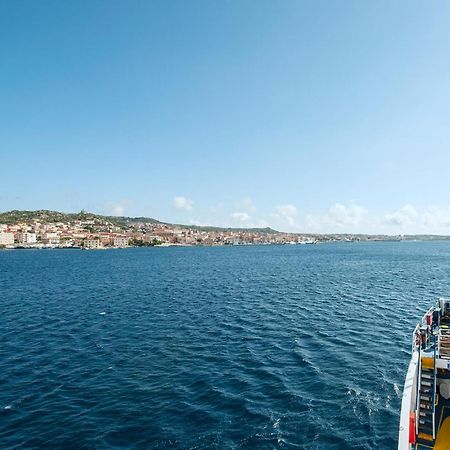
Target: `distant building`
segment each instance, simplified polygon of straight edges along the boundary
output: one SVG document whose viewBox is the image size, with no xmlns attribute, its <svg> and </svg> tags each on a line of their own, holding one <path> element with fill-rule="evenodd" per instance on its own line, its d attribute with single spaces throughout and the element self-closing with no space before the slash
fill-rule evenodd
<svg viewBox="0 0 450 450">
<path fill-rule="evenodd" d="M 21 233 L 17 233 L 17 242 L 20 244 L 27 244 L 27 245 L 31 244 L 35 244 L 37 241 L 36 233 L 26 232 L 19 232 Z"/>
<path fill-rule="evenodd" d="M 58 233 L 54 232 L 47 232 L 42 235 L 41 239 L 43 243 L 53 245 L 59 245 L 60 243 L 60 237 Z"/>
<path fill-rule="evenodd" d="M 61 236 L 59 244 L 60 247 L 73 247 L 74 245 L 74 241 L 69 237 L 65 236 Z"/>
<path fill-rule="evenodd" d="M 5 246 L 13 245 L 14 243 L 14 235 L 13 233 L 5 232 L 0 232 L 0 245 Z"/>
<path fill-rule="evenodd" d="M 112 240 L 110 234 L 108 233 L 109 234 L 104 234 L 98 235 L 99 240 L 100 239 L 102 246 L 109 246 Z"/>
<path fill-rule="evenodd" d="M 104 248 L 101 242 L 98 238 L 86 238 L 83 243 L 85 248 L 94 249 Z"/>
<path fill-rule="evenodd" d="M 75 239 L 82 239 L 86 238 L 86 233 L 74 232 L 73 234 L 72 232 L 72 237 Z"/>
<path fill-rule="evenodd" d="M 129 242 L 129 238 L 127 237 L 119 236 L 115 236 L 113 239 L 113 246 L 116 247 L 127 247 Z"/>
</svg>

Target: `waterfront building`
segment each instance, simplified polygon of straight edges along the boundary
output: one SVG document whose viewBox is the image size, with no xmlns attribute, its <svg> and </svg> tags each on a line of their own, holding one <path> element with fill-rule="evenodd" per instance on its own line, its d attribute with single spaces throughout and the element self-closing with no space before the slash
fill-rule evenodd
<svg viewBox="0 0 450 450">
<path fill-rule="evenodd" d="M 5 246 L 15 245 L 14 244 L 14 234 L 9 232 L 0 232 L 0 245 Z"/>
<path fill-rule="evenodd" d="M 103 248 L 103 246 L 101 242 L 98 238 L 92 237 L 88 238 L 87 238 L 83 241 L 84 247 L 85 248 L 92 249 L 96 249 Z"/>
<path fill-rule="evenodd" d="M 58 233 L 54 232 L 46 232 L 48 233 L 44 233 L 41 237 L 42 242 L 46 244 L 53 245 L 59 245 L 60 243 L 60 237 Z"/>
<path fill-rule="evenodd" d="M 29 245 L 31 244 L 35 244 L 37 241 L 36 233 L 28 232 L 18 232 L 16 238 L 18 243 L 21 244 Z"/>
<path fill-rule="evenodd" d="M 128 237 L 120 236 L 115 236 L 113 239 L 113 246 L 116 247 L 121 247 L 119 248 L 127 247 L 129 242 L 129 238 Z"/>
</svg>

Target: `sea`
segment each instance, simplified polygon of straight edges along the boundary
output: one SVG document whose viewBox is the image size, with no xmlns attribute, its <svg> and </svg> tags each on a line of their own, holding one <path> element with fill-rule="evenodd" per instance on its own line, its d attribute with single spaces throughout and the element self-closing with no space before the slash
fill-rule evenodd
<svg viewBox="0 0 450 450">
<path fill-rule="evenodd" d="M 315 245 L 137 248 L 102 251 L 60 250 L 0 250 L 0 449 L 396 449 L 403 383 L 410 357 L 411 335 L 416 323 L 438 296 L 450 295 L 450 242 L 374 242 L 370 243 L 334 243 Z"/>
</svg>

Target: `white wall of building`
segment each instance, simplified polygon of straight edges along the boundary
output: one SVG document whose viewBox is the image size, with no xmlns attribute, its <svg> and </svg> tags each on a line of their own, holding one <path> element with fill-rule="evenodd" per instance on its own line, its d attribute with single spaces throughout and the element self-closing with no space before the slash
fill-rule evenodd
<svg viewBox="0 0 450 450">
<path fill-rule="evenodd" d="M 0 245 L 13 245 L 14 243 L 14 234 L 12 233 L 4 232 L 0 232 Z"/>
<path fill-rule="evenodd" d="M 24 232 L 23 233 L 19 233 L 17 237 L 18 238 L 18 242 L 24 244 L 33 244 L 37 242 L 37 240 L 36 233 Z"/>
</svg>

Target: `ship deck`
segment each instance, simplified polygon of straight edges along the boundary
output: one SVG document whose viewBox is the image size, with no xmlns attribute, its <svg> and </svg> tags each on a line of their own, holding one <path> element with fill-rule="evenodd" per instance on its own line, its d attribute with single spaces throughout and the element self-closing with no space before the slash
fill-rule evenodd
<svg viewBox="0 0 450 450">
<path fill-rule="evenodd" d="M 439 396 L 438 403 L 436 407 L 436 418 L 440 418 L 439 419 L 436 424 L 436 437 L 439 430 L 444 420 L 448 417 L 450 417 L 450 399 L 445 399 L 441 396 Z M 415 450 L 428 450 L 434 448 L 433 442 L 419 439 L 415 446 Z"/>
<path fill-rule="evenodd" d="M 440 298 L 435 306 L 431 307 L 414 329 L 412 340 L 412 356 L 405 382 L 404 395 L 402 401 L 402 406 L 399 437 L 399 449 L 410 449 L 423 450 L 427 449 L 440 450 L 450 450 L 450 299 Z M 412 445 L 408 443 L 413 436 L 417 442 Z"/>
<path fill-rule="evenodd" d="M 439 395 L 438 398 L 438 403 L 436 406 L 436 415 L 435 434 L 437 439 L 437 437 L 440 429 L 443 422 L 446 418 L 450 417 L 450 399 L 446 399 Z M 429 449 L 433 449 L 436 441 L 429 441 L 422 439 L 418 439 L 415 448 L 416 450 Z M 450 318 L 447 314 L 445 317 L 441 318 L 439 328 L 447 329 L 450 328 Z M 443 374 L 441 373 L 437 378 L 449 378 L 450 373 Z M 432 351 L 435 345 L 431 345 L 427 350 Z"/>
</svg>

